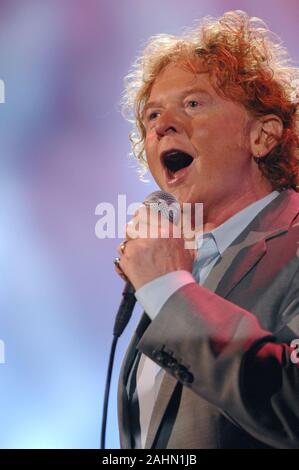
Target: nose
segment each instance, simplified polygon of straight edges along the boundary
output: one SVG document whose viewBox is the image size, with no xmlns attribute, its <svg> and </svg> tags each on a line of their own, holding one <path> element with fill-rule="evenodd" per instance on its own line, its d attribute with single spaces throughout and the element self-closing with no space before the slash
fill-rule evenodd
<svg viewBox="0 0 299 470">
<path fill-rule="evenodd" d="M 162 136 L 178 133 L 182 133 L 183 131 L 183 125 L 182 120 L 181 120 L 176 112 L 172 110 L 164 110 L 163 112 L 157 120 L 155 128 L 157 134 L 159 138 L 164 137 Z"/>
</svg>

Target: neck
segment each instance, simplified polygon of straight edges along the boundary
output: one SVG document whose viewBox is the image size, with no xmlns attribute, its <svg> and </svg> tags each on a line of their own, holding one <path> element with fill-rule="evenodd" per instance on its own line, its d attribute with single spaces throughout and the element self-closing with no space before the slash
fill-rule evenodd
<svg viewBox="0 0 299 470">
<path fill-rule="evenodd" d="M 272 192 L 272 188 L 270 191 L 258 193 L 243 193 L 240 195 L 238 200 L 232 199 L 227 198 L 224 202 L 221 201 L 219 205 L 210 207 L 204 208 L 203 221 L 203 231 L 205 232 L 210 231 L 219 226 L 234 215 L 250 205 L 266 196 L 268 194 Z"/>
<path fill-rule="evenodd" d="M 222 194 L 217 201 L 214 197 L 211 201 L 205 200 L 203 204 L 203 225 L 198 231 L 195 227 L 194 220 L 192 222 L 193 230 L 201 232 L 209 232 L 222 224 L 234 215 L 255 202 L 261 199 L 272 192 L 273 190 L 269 182 L 265 182 L 265 184 L 253 187 L 242 186 L 242 191 L 237 194 L 235 192 L 231 192 L 225 195 Z"/>
</svg>

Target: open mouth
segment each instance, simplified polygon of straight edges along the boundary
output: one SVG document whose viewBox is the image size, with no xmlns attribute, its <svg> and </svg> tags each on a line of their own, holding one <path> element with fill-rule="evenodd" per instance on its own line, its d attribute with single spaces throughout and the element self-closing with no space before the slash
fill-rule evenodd
<svg viewBox="0 0 299 470">
<path fill-rule="evenodd" d="M 172 150 L 168 152 L 166 152 L 163 156 L 163 163 L 166 168 L 172 173 L 175 173 L 183 168 L 187 167 L 191 164 L 193 160 L 192 156 L 182 151 L 176 150 Z"/>
<path fill-rule="evenodd" d="M 166 152 L 162 156 L 162 162 L 164 167 L 167 171 L 167 175 L 169 180 L 177 180 L 180 174 L 182 177 L 186 172 L 182 170 L 190 166 L 193 161 L 193 157 L 189 154 L 183 151 L 179 150 L 171 150 Z"/>
</svg>

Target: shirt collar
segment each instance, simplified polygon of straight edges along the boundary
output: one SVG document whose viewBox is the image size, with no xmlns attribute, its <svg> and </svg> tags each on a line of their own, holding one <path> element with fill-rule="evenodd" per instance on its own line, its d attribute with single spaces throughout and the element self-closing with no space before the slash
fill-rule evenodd
<svg viewBox="0 0 299 470">
<path fill-rule="evenodd" d="M 234 215 L 219 226 L 212 230 L 203 234 L 203 240 L 213 238 L 215 242 L 220 255 L 221 255 L 242 232 L 258 214 L 263 209 L 273 200 L 279 195 L 279 191 L 272 191 L 271 193 L 246 207 Z"/>
</svg>

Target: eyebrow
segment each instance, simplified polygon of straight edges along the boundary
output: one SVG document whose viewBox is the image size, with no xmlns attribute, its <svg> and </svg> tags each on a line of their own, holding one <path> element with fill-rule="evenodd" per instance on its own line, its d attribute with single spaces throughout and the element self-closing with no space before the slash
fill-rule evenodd
<svg viewBox="0 0 299 470">
<path fill-rule="evenodd" d="M 179 96 L 179 98 L 184 98 L 190 94 L 195 93 L 200 93 L 200 94 L 208 96 L 210 98 L 211 98 L 211 94 L 202 88 L 194 87 L 183 91 Z M 150 108 L 154 107 L 158 107 L 161 106 L 161 102 L 159 101 L 150 101 L 146 103 L 143 110 L 143 114 Z"/>
</svg>

